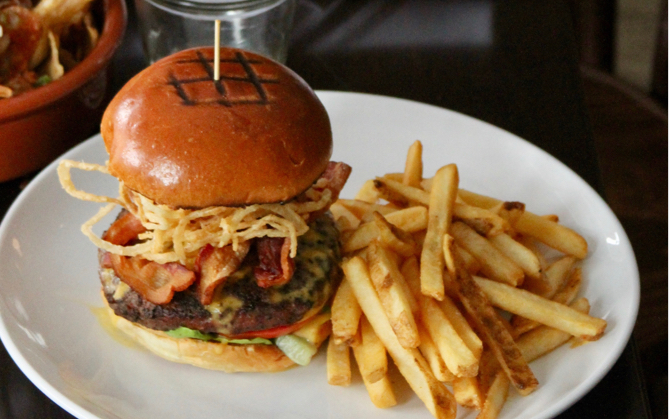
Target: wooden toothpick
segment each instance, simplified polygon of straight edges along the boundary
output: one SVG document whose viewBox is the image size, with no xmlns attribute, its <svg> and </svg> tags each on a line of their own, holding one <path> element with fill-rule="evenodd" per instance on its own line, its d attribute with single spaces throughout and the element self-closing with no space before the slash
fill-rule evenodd
<svg viewBox="0 0 669 419">
<path fill-rule="evenodd" d="M 220 28 L 221 20 L 215 20 L 215 38 L 214 61 L 214 80 L 217 81 L 220 79 Z"/>
</svg>

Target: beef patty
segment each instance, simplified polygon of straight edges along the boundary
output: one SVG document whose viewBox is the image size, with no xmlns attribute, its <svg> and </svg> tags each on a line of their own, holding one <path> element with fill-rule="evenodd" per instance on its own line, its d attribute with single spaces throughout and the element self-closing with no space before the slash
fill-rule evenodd
<svg viewBox="0 0 669 419">
<path fill-rule="evenodd" d="M 291 325 L 316 312 L 329 300 L 341 276 L 339 265 L 341 259 L 337 231 L 329 213 L 320 217 L 310 224 L 310 231 L 299 237 L 293 278 L 284 285 L 262 288 L 257 285 L 253 272 L 258 257 L 250 251 L 239 270 L 232 274 L 216 291 L 212 303 L 205 306 L 200 303 L 194 291 L 194 285 L 182 292 L 177 292 L 169 303 L 162 305 L 153 304 L 121 282 L 112 269 L 100 268 L 100 277 L 108 304 L 118 316 L 151 329 L 166 331 L 185 326 L 206 333 L 219 333 L 230 336 Z"/>
</svg>

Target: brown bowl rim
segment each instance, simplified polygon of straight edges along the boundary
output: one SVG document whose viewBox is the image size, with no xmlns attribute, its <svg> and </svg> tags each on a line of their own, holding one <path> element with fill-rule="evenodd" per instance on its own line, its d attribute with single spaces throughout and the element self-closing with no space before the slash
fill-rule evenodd
<svg viewBox="0 0 669 419">
<path fill-rule="evenodd" d="M 0 122 L 6 122 L 18 119 L 33 113 L 38 112 L 42 109 L 49 106 L 68 94 L 76 90 L 90 80 L 90 76 L 99 72 L 111 61 L 113 55 L 122 42 L 127 23 L 127 12 L 124 0 L 103 0 L 105 4 L 104 23 L 102 32 L 97 45 L 86 58 L 69 71 L 61 78 L 46 85 L 14 97 L 0 101 Z M 3 101 L 7 101 L 7 106 L 3 106 Z"/>
</svg>

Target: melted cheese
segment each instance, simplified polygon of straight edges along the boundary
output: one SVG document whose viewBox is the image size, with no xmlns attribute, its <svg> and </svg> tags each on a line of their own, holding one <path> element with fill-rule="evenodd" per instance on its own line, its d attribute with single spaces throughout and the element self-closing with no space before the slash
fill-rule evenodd
<svg viewBox="0 0 669 419">
<path fill-rule="evenodd" d="M 285 285 L 262 288 L 257 286 L 252 266 L 244 265 L 227 279 L 224 285 L 216 290 L 212 303 L 205 308 L 211 313 L 219 333 L 231 335 L 247 332 L 238 330 L 235 322 L 243 318 L 253 318 L 250 322 L 254 327 L 257 319 L 262 319 L 263 324 L 258 324 L 257 331 L 285 325 L 287 324 L 274 324 L 272 320 L 267 320 L 276 311 L 295 311 L 298 305 L 303 311 L 296 315 L 295 322 L 320 309 L 330 296 L 332 289 L 330 278 L 332 271 L 337 268 L 339 257 L 337 233 L 332 221 L 325 221 L 326 217 L 321 217 L 299 240 L 298 250 L 294 259 L 296 268 L 292 279 Z"/>
</svg>

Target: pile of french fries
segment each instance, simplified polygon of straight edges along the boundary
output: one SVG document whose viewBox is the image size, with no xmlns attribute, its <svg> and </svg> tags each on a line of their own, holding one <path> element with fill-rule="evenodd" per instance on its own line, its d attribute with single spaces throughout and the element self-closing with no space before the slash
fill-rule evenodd
<svg viewBox="0 0 669 419">
<path fill-rule="evenodd" d="M 331 308 L 332 333 L 327 348 L 327 367 L 328 383 L 347 387 L 351 382 L 351 351 L 372 402 L 379 408 L 389 408 L 397 403 L 388 375 L 388 353 L 410 386 L 436 418 L 455 418 L 458 405 L 479 411 L 478 419 L 496 418 L 503 406 L 512 385 L 523 397 L 534 391 L 539 384 L 528 363 L 569 341 L 574 346 L 600 338 L 606 327 L 606 321 L 589 315 L 589 300 L 577 297 L 583 278 L 577 262 L 587 256 L 587 244 L 582 236 L 560 224 L 556 215 L 539 216 L 525 210 L 525 205 L 519 202 L 507 202 L 460 189 L 458 170 L 455 164 L 444 165 L 432 178 L 423 178 L 422 144 L 417 140 L 409 149 L 404 173 L 389 173 L 366 182 L 353 200 L 340 199 L 331 208 L 341 232 L 345 257 L 342 266 L 345 277 L 334 297 Z"/>
</svg>

